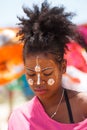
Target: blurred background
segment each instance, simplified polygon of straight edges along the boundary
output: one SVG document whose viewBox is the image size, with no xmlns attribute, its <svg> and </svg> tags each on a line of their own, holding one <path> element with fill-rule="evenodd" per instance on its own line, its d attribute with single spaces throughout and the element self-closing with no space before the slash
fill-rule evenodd
<svg viewBox="0 0 87 130">
<path fill-rule="evenodd" d="M 26 80 L 25 74 L 24 73 L 24 69 L 22 57 L 22 43 L 19 44 L 18 38 L 16 36 L 17 31 L 18 33 L 19 28 L 17 24 L 19 22 L 17 18 L 17 16 L 22 16 L 26 17 L 23 12 L 22 7 L 24 6 L 32 8 L 33 3 L 36 4 L 40 5 L 43 1 L 43 0 L 15 0 L 14 1 L 10 0 L 2 0 L 0 4 L 0 55 L 0 130 L 7 130 L 7 124 L 9 116 L 12 110 L 19 106 L 20 105 L 31 99 L 34 95 L 29 86 Z M 85 49 L 86 47 L 87 49 L 87 15 L 86 17 L 87 9 L 87 0 L 75 0 L 77 1 L 69 0 L 57 0 L 51 1 L 53 0 L 48 0 L 49 3 L 53 5 L 62 5 L 64 6 L 66 11 L 74 12 L 77 15 L 71 21 L 78 25 L 78 29 L 82 35 L 85 41 L 85 45 L 84 47 L 78 44 L 74 41 L 73 42 L 75 43 L 68 45 L 70 51 L 66 53 L 65 57 L 68 61 L 67 65 L 67 69 L 66 73 L 63 77 L 62 81 L 63 85 L 63 87 L 77 91 L 86 92 L 87 90 L 87 53 Z"/>
</svg>

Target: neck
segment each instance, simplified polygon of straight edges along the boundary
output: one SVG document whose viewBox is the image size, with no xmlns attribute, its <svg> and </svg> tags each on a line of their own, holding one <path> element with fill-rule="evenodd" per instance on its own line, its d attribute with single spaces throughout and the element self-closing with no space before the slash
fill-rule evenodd
<svg viewBox="0 0 87 130">
<path fill-rule="evenodd" d="M 57 106 L 60 101 L 63 91 L 63 88 L 62 88 L 60 89 L 55 93 L 54 94 L 47 98 L 41 99 L 43 98 L 39 98 L 46 112 L 49 113 L 50 116 L 52 113 L 53 112 L 56 110 Z M 62 98 L 62 100 L 61 103 L 63 100 Z"/>
</svg>

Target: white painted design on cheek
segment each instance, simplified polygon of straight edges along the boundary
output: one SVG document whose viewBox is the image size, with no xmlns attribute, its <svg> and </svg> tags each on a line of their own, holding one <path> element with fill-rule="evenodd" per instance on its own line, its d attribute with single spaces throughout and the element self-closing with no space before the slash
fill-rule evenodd
<svg viewBox="0 0 87 130">
<path fill-rule="evenodd" d="M 38 72 L 37 77 L 37 85 L 40 85 L 40 74 Z"/>
<path fill-rule="evenodd" d="M 29 85 L 33 85 L 34 82 L 33 79 L 28 79 L 28 81 Z"/>
<path fill-rule="evenodd" d="M 48 84 L 48 85 L 52 86 L 55 82 L 56 81 L 52 78 L 50 78 L 50 80 L 49 78 L 47 82 Z"/>
</svg>

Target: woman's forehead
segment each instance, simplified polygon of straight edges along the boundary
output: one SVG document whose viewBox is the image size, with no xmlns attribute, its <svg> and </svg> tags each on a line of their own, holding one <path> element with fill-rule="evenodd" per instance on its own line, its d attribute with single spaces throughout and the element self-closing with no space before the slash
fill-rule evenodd
<svg viewBox="0 0 87 130">
<path fill-rule="evenodd" d="M 42 67 L 54 65 L 55 63 L 53 57 L 51 55 L 47 55 L 47 56 L 43 54 L 39 54 L 35 55 L 30 55 L 26 58 L 25 63 L 26 65 L 30 66 L 34 67 L 32 66 L 38 65 L 42 66 Z"/>
</svg>

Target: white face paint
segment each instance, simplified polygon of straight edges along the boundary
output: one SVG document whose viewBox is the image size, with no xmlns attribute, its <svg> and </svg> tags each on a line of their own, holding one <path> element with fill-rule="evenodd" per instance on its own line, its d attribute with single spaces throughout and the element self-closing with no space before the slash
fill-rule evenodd
<svg viewBox="0 0 87 130">
<path fill-rule="evenodd" d="M 40 85 L 40 74 L 38 72 L 37 77 L 37 85 Z"/>
<path fill-rule="evenodd" d="M 41 69 L 39 65 L 36 65 L 35 68 L 35 72 L 40 72 Z"/>
<path fill-rule="evenodd" d="M 53 78 L 50 78 L 50 80 L 49 78 L 47 82 L 49 86 L 52 86 L 55 82 Z"/>
<path fill-rule="evenodd" d="M 28 81 L 29 85 L 33 85 L 34 82 L 33 79 L 28 79 Z"/>
<path fill-rule="evenodd" d="M 35 72 L 37 72 L 37 85 L 40 85 L 40 74 L 41 68 L 39 64 L 39 59 L 38 61 L 39 57 L 37 55 L 36 61 Z"/>
<path fill-rule="evenodd" d="M 39 58 L 37 55 L 36 61 L 35 72 L 38 72 L 38 74 L 41 70 L 41 68 L 38 62 L 40 61 L 38 60 Z"/>
<path fill-rule="evenodd" d="M 36 60 L 36 65 L 34 69 L 35 73 L 36 71 L 37 79 L 36 84 L 39 85 L 40 85 L 41 81 L 41 77 L 40 72 L 41 74 L 41 68 L 39 64 L 39 57 L 37 55 Z M 48 79 L 47 83 L 50 87 L 51 86 L 55 83 L 55 80 L 52 78 L 51 78 L 49 79 Z M 28 79 L 28 83 L 31 85 L 35 84 L 34 83 L 34 80 L 32 79 Z M 49 67 L 46 68 L 42 69 L 42 71 L 49 69 L 53 69 Z"/>
</svg>

